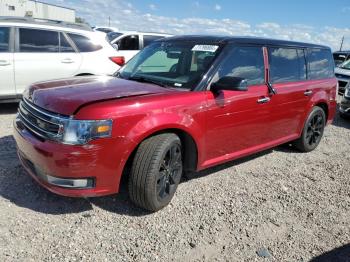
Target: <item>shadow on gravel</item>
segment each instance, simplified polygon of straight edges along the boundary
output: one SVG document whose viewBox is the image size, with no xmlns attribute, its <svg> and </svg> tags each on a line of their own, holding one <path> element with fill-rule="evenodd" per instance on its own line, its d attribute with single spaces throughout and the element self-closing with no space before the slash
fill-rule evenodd
<svg viewBox="0 0 350 262">
<path fill-rule="evenodd" d="M 0 115 L 11 114 L 15 114 L 17 111 L 18 107 L 18 103 L 3 103 L 5 104 L 0 104 Z"/>
<path fill-rule="evenodd" d="M 118 195 L 98 198 L 72 198 L 60 196 L 50 192 L 36 183 L 22 168 L 17 156 L 15 142 L 12 136 L 0 137 L 0 198 L 3 198 L 20 207 L 27 208 L 37 212 L 56 215 L 85 212 L 93 209 L 93 204 L 107 211 L 124 215 L 133 216 L 141 216 L 150 214 L 136 207 L 129 201 L 127 191 L 123 190 Z M 122 188 L 126 188 L 125 184 Z"/>
<path fill-rule="evenodd" d="M 350 244 L 348 244 L 341 247 L 334 249 L 319 256 L 309 261 L 311 262 L 350 262 Z"/>
</svg>

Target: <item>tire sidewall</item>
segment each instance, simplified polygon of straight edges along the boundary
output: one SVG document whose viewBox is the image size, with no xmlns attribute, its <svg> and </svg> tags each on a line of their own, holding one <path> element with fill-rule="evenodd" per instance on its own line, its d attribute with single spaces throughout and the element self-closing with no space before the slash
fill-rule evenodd
<svg viewBox="0 0 350 262">
<path fill-rule="evenodd" d="M 323 109 L 317 106 L 313 108 L 308 117 L 305 123 L 302 135 L 302 141 L 303 145 L 307 152 L 314 150 L 319 144 L 322 139 L 324 133 L 324 129 L 326 124 L 326 117 L 325 113 Z M 316 114 L 318 114 L 322 115 L 323 125 L 323 127 L 321 133 L 320 138 L 317 142 L 317 143 L 313 145 L 309 145 L 306 140 L 308 124 L 311 120 Z"/>
<path fill-rule="evenodd" d="M 152 167 L 152 171 L 150 175 L 152 176 L 151 179 L 149 186 L 152 204 L 157 210 L 162 208 L 168 205 L 172 199 L 175 193 L 179 183 L 180 182 L 183 171 L 183 154 L 181 142 L 179 138 L 175 135 L 171 137 L 170 136 L 166 144 L 162 150 L 163 151 L 159 158 L 158 159 L 156 164 Z M 176 181 L 174 193 L 169 195 L 165 198 L 160 200 L 157 194 L 157 178 L 161 163 L 165 156 L 168 151 L 174 144 L 178 145 L 181 151 L 181 162 L 182 160 L 181 174 L 179 177 L 178 181 Z"/>
</svg>

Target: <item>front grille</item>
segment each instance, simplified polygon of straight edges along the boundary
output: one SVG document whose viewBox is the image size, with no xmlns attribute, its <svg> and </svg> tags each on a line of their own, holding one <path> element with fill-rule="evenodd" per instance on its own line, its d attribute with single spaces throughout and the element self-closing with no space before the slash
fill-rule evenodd
<svg viewBox="0 0 350 262">
<path fill-rule="evenodd" d="M 24 98 L 20 103 L 19 107 L 19 111 L 18 118 L 27 129 L 36 135 L 40 136 L 41 138 L 48 139 L 56 139 L 62 135 L 63 127 L 62 123 L 65 119 L 61 117 L 48 112 L 32 104 Z"/>
</svg>

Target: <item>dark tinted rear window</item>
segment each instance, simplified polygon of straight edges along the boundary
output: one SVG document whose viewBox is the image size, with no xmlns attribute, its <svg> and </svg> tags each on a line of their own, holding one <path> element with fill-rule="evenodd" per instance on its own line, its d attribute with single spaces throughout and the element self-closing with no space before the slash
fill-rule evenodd
<svg viewBox="0 0 350 262">
<path fill-rule="evenodd" d="M 308 59 L 309 73 L 308 75 L 309 79 L 321 79 L 334 77 L 334 64 L 332 55 L 330 51 L 331 50 L 323 49 L 310 49 L 308 52 Z"/>
<path fill-rule="evenodd" d="M 75 34 L 68 34 L 68 35 L 73 41 L 81 53 L 82 52 L 91 52 L 96 51 L 101 49 L 102 47 L 99 45 L 94 44 L 90 39 L 84 36 Z"/>
<path fill-rule="evenodd" d="M 234 47 L 230 53 L 226 57 L 219 69 L 217 75 L 219 79 L 225 76 L 229 76 L 234 77 L 246 79 L 248 81 L 248 85 L 255 85 L 264 83 L 264 62 L 262 48 L 260 47 Z"/>
<path fill-rule="evenodd" d="M 165 37 L 161 36 L 149 35 L 144 35 L 143 38 L 144 44 L 143 42 L 145 48 L 147 46 L 154 41 Z"/>
<path fill-rule="evenodd" d="M 272 83 L 276 83 L 296 81 L 306 80 L 306 67 L 304 53 L 302 49 L 286 48 L 269 48 L 270 77 Z"/>
<path fill-rule="evenodd" d="M 0 30 L 0 52 L 8 52 L 9 50 L 9 28 L 3 27 L 1 27 Z"/>
<path fill-rule="evenodd" d="M 19 28 L 19 42 L 20 52 L 43 52 L 48 53 L 59 52 L 59 33 L 54 31 L 31 29 Z"/>
</svg>

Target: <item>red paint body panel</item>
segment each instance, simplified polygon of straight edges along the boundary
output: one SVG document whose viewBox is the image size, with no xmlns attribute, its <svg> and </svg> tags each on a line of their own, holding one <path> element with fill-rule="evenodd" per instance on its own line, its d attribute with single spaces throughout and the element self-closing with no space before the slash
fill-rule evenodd
<svg viewBox="0 0 350 262">
<path fill-rule="evenodd" d="M 56 193 L 68 196 L 96 196 L 112 194 L 118 192 L 119 184 L 126 162 L 139 143 L 152 134 L 169 129 L 176 129 L 188 133 L 196 143 L 198 154 L 197 170 L 199 170 L 279 145 L 299 137 L 308 114 L 313 106 L 320 103 L 326 104 L 328 108 L 328 123 L 332 122 L 335 112 L 336 79 L 309 81 L 295 83 L 275 84 L 277 94 L 270 97 L 270 103 L 258 105 L 257 100 L 262 97 L 269 96 L 267 86 L 263 85 L 250 87 L 247 92 L 233 91 L 223 91 L 218 97 L 209 91 L 192 92 L 181 90 L 167 89 L 156 86 L 117 79 L 110 79 L 105 82 L 96 82 L 95 78 L 78 79 L 79 84 L 74 84 L 69 80 L 34 85 L 27 94 L 35 104 L 48 110 L 70 115 L 79 108 L 78 112 L 74 115 L 74 119 L 113 119 L 112 137 L 91 141 L 88 145 L 80 146 L 65 145 L 50 141 L 40 141 L 27 131 L 16 128 L 15 137 L 20 152 L 50 175 L 65 178 L 77 178 L 92 177 L 96 178 L 96 187 L 92 189 L 74 190 L 56 187 L 39 180 L 32 174 L 35 179 L 45 187 Z M 308 97 L 303 94 L 307 90 L 313 90 L 313 95 Z M 64 81 L 68 81 L 68 85 L 64 88 Z M 84 88 L 84 95 L 80 94 Z"/>
</svg>

